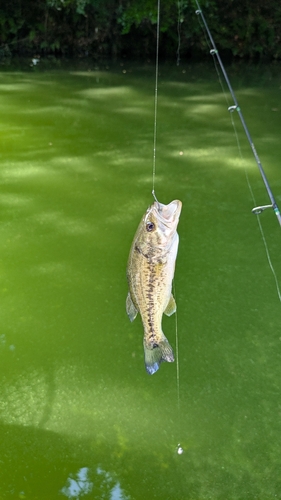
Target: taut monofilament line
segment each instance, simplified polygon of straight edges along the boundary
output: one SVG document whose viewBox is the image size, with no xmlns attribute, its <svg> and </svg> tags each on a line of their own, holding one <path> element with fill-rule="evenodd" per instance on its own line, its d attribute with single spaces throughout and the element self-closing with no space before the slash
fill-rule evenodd
<svg viewBox="0 0 281 500">
<path fill-rule="evenodd" d="M 152 194 L 155 200 L 157 201 L 155 193 L 155 185 L 156 163 L 156 153 L 157 131 L 157 116 L 158 94 L 158 85 L 159 63 L 159 44 L 160 22 L 160 0 L 158 0 L 157 11 L 157 25 L 156 48 L 156 58 L 155 81 L 155 85 L 154 108 L 154 123 L 153 146 L 153 157 L 152 180 Z"/>
<path fill-rule="evenodd" d="M 200 6 L 198 0 L 195 0 L 197 7 L 196 13 L 201 19 L 212 47 L 210 51 L 211 55 L 216 58 L 218 62 L 224 77 L 233 100 L 234 104 L 227 109 L 231 112 L 237 111 L 249 143 L 251 147 L 254 157 L 258 167 L 266 189 L 271 202 L 271 205 L 263 205 L 255 208 L 251 211 L 255 214 L 258 214 L 267 208 L 273 208 L 275 214 L 278 220 L 280 227 L 281 225 L 281 215 L 277 204 L 270 187 L 267 179 L 262 165 L 254 144 L 245 121 L 240 107 L 238 103 L 237 99 L 230 82 L 226 71 L 222 62 L 217 48 L 210 31 Z"/>
</svg>

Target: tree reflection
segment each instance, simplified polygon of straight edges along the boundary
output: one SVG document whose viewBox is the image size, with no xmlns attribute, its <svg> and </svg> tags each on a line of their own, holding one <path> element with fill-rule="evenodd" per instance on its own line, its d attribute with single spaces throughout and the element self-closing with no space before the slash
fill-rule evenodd
<svg viewBox="0 0 281 500">
<path fill-rule="evenodd" d="M 71 475 L 67 480 L 67 485 L 62 488 L 61 492 L 67 497 L 71 499 L 73 498 L 77 499 L 91 492 L 93 487 L 93 484 L 89 477 L 89 469 L 86 467 L 84 467 L 79 470 L 74 479 Z"/>
<path fill-rule="evenodd" d="M 87 495 L 91 498 L 98 498 L 101 500 L 129 500 L 128 496 L 124 494 L 120 486 L 120 483 L 113 478 L 112 474 L 98 467 L 94 473 L 87 467 L 83 467 L 74 475 L 72 474 L 67 478 L 66 485 L 59 491 L 68 498 L 78 500 L 78 499 Z"/>
</svg>

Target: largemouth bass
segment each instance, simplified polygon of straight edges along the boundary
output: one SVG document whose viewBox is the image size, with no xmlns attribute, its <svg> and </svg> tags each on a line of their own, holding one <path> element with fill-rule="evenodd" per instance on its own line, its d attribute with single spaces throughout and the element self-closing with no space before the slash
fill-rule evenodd
<svg viewBox="0 0 281 500">
<path fill-rule="evenodd" d="M 129 256 L 127 268 L 127 276 L 129 287 L 129 291 L 126 302 L 126 309 L 129 317 L 132 322 L 139 312 L 141 316 L 144 329 L 144 337 L 143 341 L 144 349 L 145 366 L 148 373 L 153 375 L 158 369 L 162 361 L 174 362 L 174 357 L 172 348 L 162 330 L 162 320 L 163 312 L 170 317 L 176 310 L 176 304 L 171 291 L 179 240 L 177 228 L 182 205 L 180 201 L 176 200 L 167 205 L 155 201 L 146 212 L 139 225 L 133 241 Z"/>
</svg>

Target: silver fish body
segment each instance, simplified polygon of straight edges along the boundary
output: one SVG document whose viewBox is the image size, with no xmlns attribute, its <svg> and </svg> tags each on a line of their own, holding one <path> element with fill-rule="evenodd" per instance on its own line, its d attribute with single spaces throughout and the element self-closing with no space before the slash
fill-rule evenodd
<svg viewBox="0 0 281 500">
<path fill-rule="evenodd" d="M 174 362 L 173 351 L 162 330 L 162 319 L 163 313 L 169 316 L 176 311 L 176 304 L 172 292 L 172 285 L 179 240 L 177 229 L 182 203 L 178 200 L 174 200 L 170 204 L 165 205 L 155 201 L 149 208 L 143 217 L 136 232 L 130 251 L 127 268 L 127 276 L 129 287 L 129 291 L 126 302 L 126 309 L 129 317 L 132 322 L 139 312 L 141 316 L 144 329 L 144 353 L 146 370 L 150 374 L 156 373 L 162 361 Z"/>
</svg>

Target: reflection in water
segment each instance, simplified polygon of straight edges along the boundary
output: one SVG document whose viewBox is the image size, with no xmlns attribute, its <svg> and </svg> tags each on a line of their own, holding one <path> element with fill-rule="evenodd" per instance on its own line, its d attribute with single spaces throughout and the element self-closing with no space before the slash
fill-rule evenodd
<svg viewBox="0 0 281 500">
<path fill-rule="evenodd" d="M 79 469 L 75 476 L 71 475 L 67 479 L 66 486 L 63 487 L 60 492 L 68 498 L 71 499 L 78 499 L 93 492 L 94 498 L 109 500 L 129 500 L 129 497 L 123 493 L 119 482 L 114 479 L 111 474 L 98 466 L 94 475 L 87 466 L 83 468 Z"/>
<path fill-rule="evenodd" d="M 86 467 L 82 467 L 78 472 L 74 479 L 71 475 L 67 480 L 67 486 L 63 487 L 61 491 L 66 497 L 71 498 L 78 498 L 87 494 L 91 492 L 93 487 L 93 483 L 89 480 L 89 469 Z"/>
</svg>

